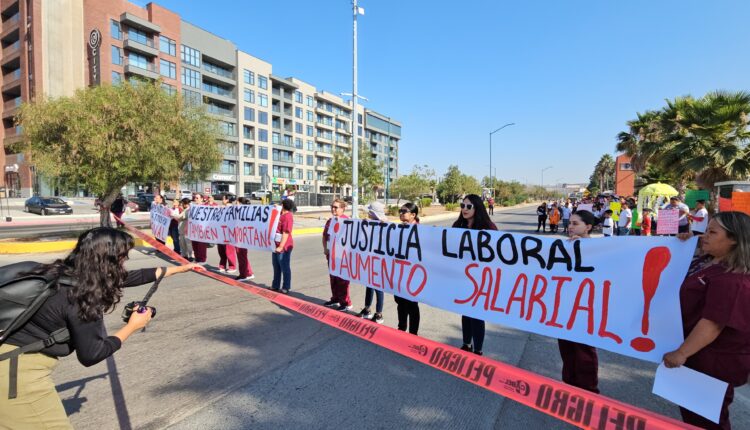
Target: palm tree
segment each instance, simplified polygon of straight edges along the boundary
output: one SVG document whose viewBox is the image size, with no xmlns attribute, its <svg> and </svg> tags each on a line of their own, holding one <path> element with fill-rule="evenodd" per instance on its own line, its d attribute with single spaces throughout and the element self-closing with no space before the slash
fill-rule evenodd
<svg viewBox="0 0 750 430">
<path fill-rule="evenodd" d="M 648 154 L 643 151 L 645 145 L 659 139 L 661 129 L 659 125 L 661 119 L 659 111 L 646 111 L 644 114 L 637 113 L 637 119 L 626 122 L 629 130 L 618 133 L 617 138 L 616 150 L 624 153 L 631 158 L 631 164 L 636 174 L 640 173 L 645 169 L 649 159 L 652 154 Z"/>
</svg>

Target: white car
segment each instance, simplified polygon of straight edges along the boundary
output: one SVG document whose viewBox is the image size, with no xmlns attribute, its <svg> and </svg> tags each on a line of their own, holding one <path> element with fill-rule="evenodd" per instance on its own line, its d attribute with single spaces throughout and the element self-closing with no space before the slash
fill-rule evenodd
<svg viewBox="0 0 750 430">
<path fill-rule="evenodd" d="M 251 198 L 254 199 L 261 199 L 268 196 L 271 192 L 270 190 L 258 190 L 251 192 Z"/>
<path fill-rule="evenodd" d="M 175 191 L 167 191 L 165 194 L 165 198 L 169 200 L 173 200 L 173 199 L 177 198 L 180 200 L 184 198 L 188 198 L 188 199 L 192 200 L 193 192 L 188 190 L 181 190 L 179 193 Z"/>
</svg>

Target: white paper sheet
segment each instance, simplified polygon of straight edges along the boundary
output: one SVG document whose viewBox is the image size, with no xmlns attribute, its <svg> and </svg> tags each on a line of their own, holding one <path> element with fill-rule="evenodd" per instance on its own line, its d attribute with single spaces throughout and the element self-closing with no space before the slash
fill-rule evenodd
<svg viewBox="0 0 750 430">
<path fill-rule="evenodd" d="M 724 396 L 728 387 L 728 383 L 683 366 L 676 368 L 668 369 L 662 362 L 657 369 L 652 392 L 676 404 L 692 411 L 714 422 L 718 423 Z"/>
</svg>

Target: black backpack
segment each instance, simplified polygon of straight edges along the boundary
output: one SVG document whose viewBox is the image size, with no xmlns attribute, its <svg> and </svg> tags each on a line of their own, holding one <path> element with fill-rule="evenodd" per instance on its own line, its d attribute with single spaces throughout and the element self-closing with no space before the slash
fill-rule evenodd
<svg viewBox="0 0 750 430">
<path fill-rule="evenodd" d="M 39 263 L 27 261 L 12 264 L 0 267 L 0 346 L 4 343 L 12 334 L 23 326 L 35 314 L 48 298 L 56 292 L 57 280 L 47 278 L 41 275 L 22 275 L 38 267 Z M 0 361 L 10 359 L 10 377 L 9 399 L 16 398 L 18 356 L 24 353 L 37 352 L 56 343 L 65 343 L 69 338 L 69 333 L 66 327 L 50 333 L 49 337 L 0 355 Z"/>
</svg>

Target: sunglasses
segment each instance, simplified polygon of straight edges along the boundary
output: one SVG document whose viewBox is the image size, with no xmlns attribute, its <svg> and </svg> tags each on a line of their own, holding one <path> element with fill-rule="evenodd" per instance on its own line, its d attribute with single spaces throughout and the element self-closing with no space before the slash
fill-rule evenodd
<svg viewBox="0 0 750 430">
<path fill-rule="evenodd" d="M 407 209 L 400 209 L 399 212 L 401 214 L 405 214 L 411 212 Z"/>
<path fill-rule="evenodd" d="M 461 209 L 465 209 L 470 210 L 473 208 L 473 204 L 466 204 L 462 203 L 459 205 Z"/>
<path fill-rule="evenodd" d="M 332 210 L 339 209 L 341 208 L 338 206 L 331 205 L 330 207 Z"/>
</svg>

